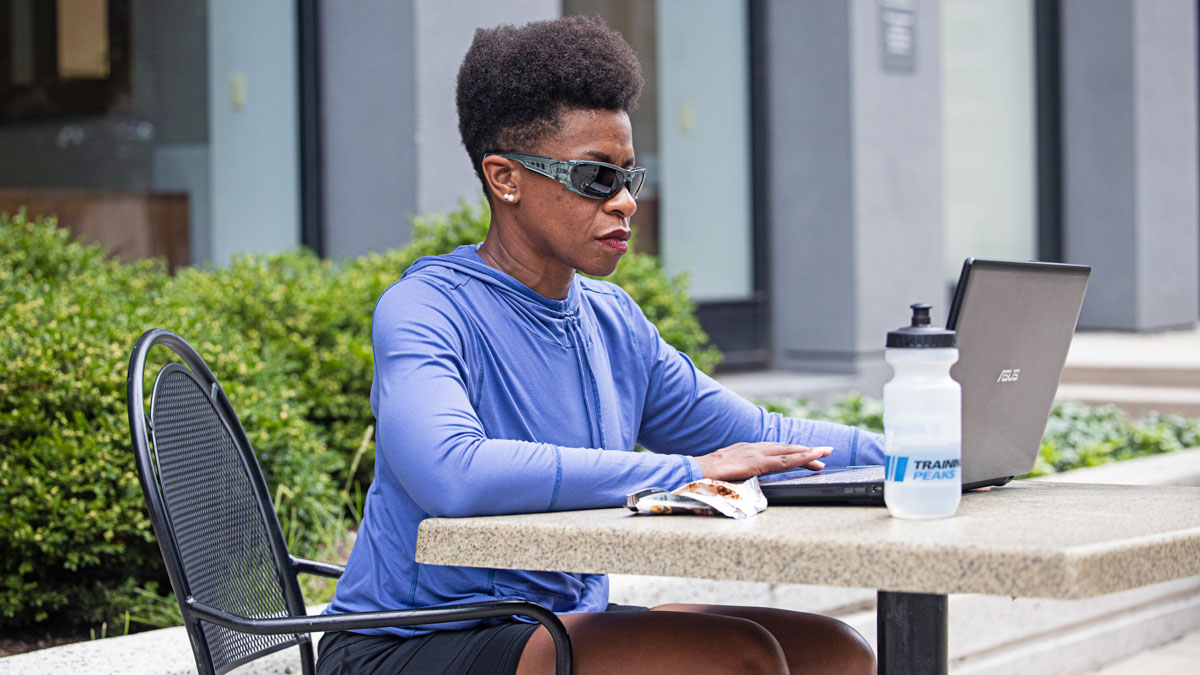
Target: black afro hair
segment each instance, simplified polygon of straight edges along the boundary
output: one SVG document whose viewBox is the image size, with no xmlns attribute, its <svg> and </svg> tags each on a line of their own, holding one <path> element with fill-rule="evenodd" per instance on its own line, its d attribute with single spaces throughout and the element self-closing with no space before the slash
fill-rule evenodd
<svg viewBox="0 0 1200 675">
<path fill-rule="evenodd" d="M 559 130 L 561 112 L 568 109 L 598 109 L 631 112 L 644 86 L 637 56 L 621 35 L 598 18 L 570 16 L 554 20 L 534 22 L 518 27 L 502 25 L 492 29 L 478 29 L 458 73 L 456 99 L 461 139 L 487 194 L 481 163 L 484 154 L 497 151 L 531 151 L 538 142 Z"/>
</svg>

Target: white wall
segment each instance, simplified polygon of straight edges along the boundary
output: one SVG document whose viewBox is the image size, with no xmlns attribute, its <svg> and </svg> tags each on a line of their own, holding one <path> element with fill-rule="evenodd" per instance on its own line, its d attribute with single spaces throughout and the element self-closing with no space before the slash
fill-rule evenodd
<svg viewBox="0 0 1200 675">
<path fill-rule="evenodd" d="M 212 261 L 221 265 L 240 252 L 270 252 L 292 249 L 300 245 L 298 92 L 296 3 L 290 0 L 257 0 L 249 3 L 236 0 L 211 0 L 208 13 L 209 47 L 209 86 Z M 233 105 L 231 94 L 231 76 L 242 74 L 245 84 L 245 103 L 239 110 Z"/>
<path fill-rule="evenodd" d="M 1036 257 L 1036 210 L 1034 26 L 1032 0 L 973 0 L 941 3 L 942 27 L 942 75 L 945 230 L 945 279 L 956 280 L 965 257 L 1028 259 Z"/>
</svg>

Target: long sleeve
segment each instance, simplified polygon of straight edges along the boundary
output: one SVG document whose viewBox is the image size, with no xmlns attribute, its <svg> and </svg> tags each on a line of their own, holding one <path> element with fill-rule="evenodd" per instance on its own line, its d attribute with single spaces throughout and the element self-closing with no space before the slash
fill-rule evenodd
<svg viewBox="0 0 1200 675">
<path fill-rule="evenodd" d="M 699 466 L 689 457 L 563 446 L 530 441 L 489 438 L 468 394 L 469 373 L 466 356 L 471 343 L 463 319 L 435 286 L 417 280 L 400 282 L 382 296 L 376 308 L 372 332 L 376 369 L 371 401 L 378 422 L 377 445 L 382 464 L 425 513 L 434 516 L 460 516 L 619 506 L 629 492 L 649 486 L 672 487 L 700 477 Z"/>
<path fill-rule="evenodd" d="M 371 327 L 375 366 L 370 403 L 376 419 L 375 479 L 368 491 L 358 537 L 328 613 L 382 610 L 519 597 L 538 602 L 558 613 L 605 610 L 609 589 L 603 575 L 417 564 L 415 559 L 420 522 L 434 516 L 463 516 L 620 506 L 628 493 L 647 487 L 673 488 L 702 476 L 695 455 L 738 441 L 776 439 L 839 446 L 838 457 L 855 454 L 855 430 L 769 415 L 696 371 L 685 357 L 665 344 L 626 293 L 606 282 L 576 279 L 578 287 L 564 300 L 547 299 L 481 262 L 472 246 L 416 263 L 378 299 Z M 447 625 L 371 629 L 369 632 L 408 636 L 446 629 Z M 659 453 L 633 451 L 639 442 Z"/>
<path fill-rule="evenodd" d="M 655 327 L 630 300 L 629 304 L 639 349 L 645 364 L 649 381 L 639 438 L 642 445 L 657 452 L 702 455 L 738 442 L 765 441 L 789 443 L 810 446 L 830 446 L 835 449 L 825 461 L 828 467 L 883 463 L 883 440 L 881 435 L 857 428 L 829 422 L 793 418 L 766 411 L 724 387 L 696 368 L 688 358 L 663 340 Z"/>
</svg>

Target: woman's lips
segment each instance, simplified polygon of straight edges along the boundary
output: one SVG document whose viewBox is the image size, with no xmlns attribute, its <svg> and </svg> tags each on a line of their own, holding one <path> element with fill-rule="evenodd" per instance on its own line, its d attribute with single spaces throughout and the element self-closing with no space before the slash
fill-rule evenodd
<svg viewBox="0 0 1200 675">
<path fill-rule="evenodd" d="M 609 237 L 605 238 L 600 238 L 598 241 L 611 250 L 620 253 L 626 253 L 628 250 L 628 244 L 626 240 L 618 237 Z"/>
</svg>

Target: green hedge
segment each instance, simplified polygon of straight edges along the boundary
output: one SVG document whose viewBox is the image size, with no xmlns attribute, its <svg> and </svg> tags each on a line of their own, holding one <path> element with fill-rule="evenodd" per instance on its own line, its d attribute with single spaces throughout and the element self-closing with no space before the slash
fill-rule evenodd
<svg viewBox="0 0 1200 675">
<path fill-rule="evenodd" d="M 1029 476 L 1041 476 L 1083 467 L 1191 448 L 1200 447 L 1200 420 L 1176 415 L 1164 415 L 1154 412 L 1133 421 L 1123 412 L 1112 406 L 1090 407 L 1077 402 L 1067 401 L 1056 403 L 1046 428 L 1036 465 Z"/>
<path fill-rule="evenodd" d="M 489 218 L 486 207 L 465 204 L 450 214 L 415 221 L 411 246 L 331 264 L 306 251 L 240 257 L 221 269 L 184 268 L 171 278 L 160 261 L 122 264 L 100 247 L 81 245 L 52 222 L 0 215 L 0 471 L 0 628 L 28 627 L 39 623 L 120 625 L 126 612 L 157 611 L 145 589 L 167 588 L 158 550 L 151 533 L 129 445 L 124 394 L 128 355 L 137 336 L 151 327 L 166 327 L 185 337 L 216 372 L 240 416 L 269 481 L 284 528 L 295 554 L 310 556 L 348 509 L 347 494 L 361 493 L 373 471 L 372 421 L 368 400 L 372 369 L 369 329 L 375 298 L 417 258 L 483 239 Z M 668 341 L 691 356 L 700 368 L 711 371 L 720 358 L 696 322 L 684 278 L 668 279 L 653 257 L 630 253 L 611 278 L 637 299 Z M 165 354 L 157 354 L 147 372 L 154 373 Z"/>
</svg>

